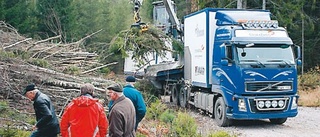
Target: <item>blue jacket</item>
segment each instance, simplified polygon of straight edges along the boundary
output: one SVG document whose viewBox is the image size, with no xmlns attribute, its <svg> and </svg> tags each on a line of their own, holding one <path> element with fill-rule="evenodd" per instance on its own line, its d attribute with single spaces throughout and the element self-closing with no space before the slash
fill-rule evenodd
<svg viewBox="0 0 320 137">
<path fill-rule="evenodd" d="M 133 104 L 135 108 L 136 112 L 136 126 L 137 126 L 139 122 L 143 119 L 146 113 L 146 105 L 142 95 L 139 91 L 129 84 L 125 86 L 124 86 L 123 90 L 123 94 L 132 101 Z M 114 101 L 110 101 L 110 104 L 109 102 L 108 106 L 110 109 Z M 110 110 L 109 111 L 110 113 Z"/>
</svg>

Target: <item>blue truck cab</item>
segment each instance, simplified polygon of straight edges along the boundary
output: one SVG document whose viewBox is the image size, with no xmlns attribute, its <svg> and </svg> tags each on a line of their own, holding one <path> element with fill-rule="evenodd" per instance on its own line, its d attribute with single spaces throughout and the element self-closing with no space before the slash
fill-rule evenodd
<svg viewBox="0 0 320 137">
<path fill-rule="evenodd" d="M 269 119 L 271 123 L 280 124 L 284 123 L 288 117 L 294 117 L 298 114 L 297 73 L 297 66 L 301 64 L 300 50 L 299 46 L 294 45 L 287 32 L 283 27 L 279 27 L 277 20 L 271 20 L 271 13 L 266 10 L 228 9 L 206 8 L 197 12 L 185 16 L 183 27 L 183 37 L 184 53 L 179 61 L 148 66 L 146 73 L 153 84 L 159 89 L 161 94 L 170 94 L 170 100 L 176 105 L 183 107 L 192 106 L 206 113 L 215 118 L 219 126 L 231 126 L 234 119 Z"/>
<path fill-rule="evenodd" d="M 187 91 L 195 94 L 189 94 L 188 100 L 192 99 L 195 106 L 209 112 L 211 112 L 220 126 L 226 126 L 230 125 L 233 119 L 270 119 L 271 123 L 281 124 L 285 122 L 288 117 L 293 117 L 297 115 L 297 103 L 298 99 L 297 88 L 297 65 L 301 64 L 300 57 L 300 48 L 294 45 L 284 28 L 278 26 L 278 22 L 270 18 L 270 12 L 265 10 L 222 9 L 207 8 L 185 17 L 185 57 L 191 61 L 184 60 L 184 79 L 189 81 L 191 89 Z"/>
</svg>

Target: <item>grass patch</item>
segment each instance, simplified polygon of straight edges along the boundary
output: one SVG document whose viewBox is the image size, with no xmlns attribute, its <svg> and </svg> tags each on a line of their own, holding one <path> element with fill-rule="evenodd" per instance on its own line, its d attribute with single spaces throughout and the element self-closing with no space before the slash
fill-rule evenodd
<svg viewBox="0 0 320 137">
<path fill-rule="evenodd" d="M 16 128 L 19 127 L 19 122 L 17 123 L 16 121 L 32 122 L 33 117 L 31 117 L 27 115 L 18 113 L 12 110 L 9 106 L 6 101 L 0 101 L 0 117 L 8 120 L 4 120 L 0 121 L 0 124 L 4 127 L 0 128 L 0 137 L 29 137 L 31 133 L 30 131 L 26 131 L 19 129 Z"/>
<path fill-rule="evenodd" d="M 300 96 L 298 101 L 298 105 L 300 106 L 311 107 L 320 107 L 320 87 L 318 87 L 318 88 L 306 90 L 300 90 L 299 92 L 299 96 Z"/>
</svg>

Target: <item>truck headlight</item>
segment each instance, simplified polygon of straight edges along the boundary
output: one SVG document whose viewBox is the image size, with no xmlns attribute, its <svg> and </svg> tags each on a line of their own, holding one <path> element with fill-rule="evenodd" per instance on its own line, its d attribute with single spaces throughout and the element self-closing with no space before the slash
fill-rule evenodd
<svg viewBox="0 0 320 137">
<path fill-rule="evenodd" d="M 246 108 L 246 104 L 244 99 L 238 99 L 238 105 L 239 111 L 243 111 L 246 112 L 247 111 Z"/>
<path fill-rule="evenodd" d="M 270 102 L 269 100 L 265 102 L 265 105 L 268 109 L 271 105 L 271 100 Z"/>
<path fill-rule="evenodd" d="M 284 105 L 284 101 L 282 100 L 281 99 L 278 103 L 278 104 L 281 109 Z"/>
<path fill-rule="evenodd" d="M 291 109 L 297 109 L 298 105 L 297 104 L 297 97 L 293 97 Z"/>
<path fill-rule="evenodd" d="M 261 108 L 263 108 L 265 104 L 264 101 L 259 101 L 258 103 L 258 107 Z"/>
<path fill-rule="evenodd" d="M 273 108 L 274 108 L 278 106 L 278 102 L 275 100 L 273 100 L 271 104 Z"/>
</svg>

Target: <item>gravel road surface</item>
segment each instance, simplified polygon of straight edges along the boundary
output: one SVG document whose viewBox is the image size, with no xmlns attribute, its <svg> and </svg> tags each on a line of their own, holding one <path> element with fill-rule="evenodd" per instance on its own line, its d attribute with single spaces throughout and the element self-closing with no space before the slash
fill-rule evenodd
<svg viewBox="0 0 320 137">
<path fill-rule="evenodd" d="M 204 136 L 211 132 L 222 130 L 226 131 L 229 133 L 237 135 L 239 137 L 320 137 L 320 130 L 319 126 L 320 122 L 320 108 L 318 107 L 314 108 L 310 107 L 299 107 L 297 116 L 292 118 L 288 118 L 284 124 L 278 125 L 272 124 L 267 120 L 243 120 L 235 121 L 233 126 L 229 127 L 218 127 L 214 119 L 209 117 L 208 115 L 204 115 L 200 114 L 196 111 L 190 112 L 191 116 L 197 120 L 198 124 L 198 131 Z"/>
</svg>

